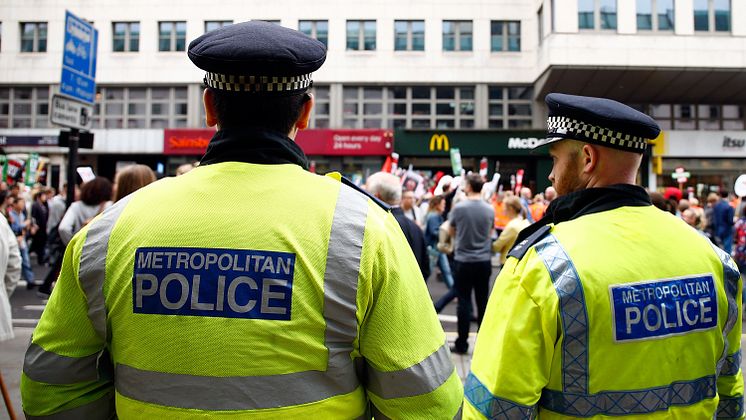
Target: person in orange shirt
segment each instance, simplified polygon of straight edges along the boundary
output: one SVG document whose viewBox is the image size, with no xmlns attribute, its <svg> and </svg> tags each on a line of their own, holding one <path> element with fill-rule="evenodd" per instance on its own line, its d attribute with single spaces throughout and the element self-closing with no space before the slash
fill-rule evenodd
<svg viewBox="0 0 746 420">
<path fill-rule="evenodd" d="M 507 224 L 511 219 L 505 214 L 504 209 L 504 199 L 514 195 L 510 190 L 505 192 L 500 192 L 493 195 L 492 202 L 494 208 L 495 214 L 494 223 L 496 231 L 498 235 L 504 230 Z"/>
<path fill-rule="evenodd" d="M 529 207 L 533 221 L 537 221 L 543 217 L 546 210 L 547 206 L 544 201 L 542 194 L 537 194 L 534 196 L 533 203 Z"/>
</svg>

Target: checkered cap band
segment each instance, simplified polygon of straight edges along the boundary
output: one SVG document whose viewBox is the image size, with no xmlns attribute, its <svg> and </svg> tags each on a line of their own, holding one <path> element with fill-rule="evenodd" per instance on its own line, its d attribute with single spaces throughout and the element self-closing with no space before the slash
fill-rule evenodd
<svg viewBox="0 0 746 420">
<path fill-rule="evenodd" d="M 548 132 L 547 137 L 555 136 L 605 144 L 613 147 L 641 152 L 645 151 L 648 139 L 616 131 L 587 123 L 567 117 L 559 116 L 552 116 L 548 118 Z"/>
<path fill-rule="evenodd" d="M 312 85 L 311 73 L 297 76 L 263 76 L 229 75 L 207 72 L 204 79 L 204 83 L 209 87 L 221 90 L 237 92 L 268 93 L 286 93 L 305 90 Z"/>
</svg>

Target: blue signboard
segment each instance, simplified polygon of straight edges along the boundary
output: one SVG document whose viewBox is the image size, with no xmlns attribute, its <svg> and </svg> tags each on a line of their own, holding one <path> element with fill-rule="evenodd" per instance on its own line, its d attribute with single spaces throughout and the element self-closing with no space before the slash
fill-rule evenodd
<svg viewBox="0 0 746 420">
<path fill-rule="evenodd" d="M 73 98 L 89 103 L 93 103 L 95 99 L 95 82 L 97 47 L 98 34 L 96 29 L 89 23 L 68 12 L 66 12 L 64 45 L 60 92 Z"/>
</svg>

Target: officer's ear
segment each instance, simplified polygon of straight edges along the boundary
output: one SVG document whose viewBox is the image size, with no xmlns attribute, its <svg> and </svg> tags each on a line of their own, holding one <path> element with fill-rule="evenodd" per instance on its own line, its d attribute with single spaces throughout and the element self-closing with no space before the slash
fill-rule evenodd
<svg viewBox="0 0 746 420">
<path fill-rule="evenodd" d="M 205 110 L 205 119 L 207 127 L 211 127 L 216 126 L 218 122 L 216 109 L 214 99 L 214 95 L 210 89 L 205 89 L 203 93 L 203 103 Z"/>
<path fill-rule="evenodd" d="M 309 124 L 312 110 L 315 102 L 312 93 L 305 93 L 306 99 L 302 106 L 301 112 L 298 120 L 295 125 L 296 128 L 300 130 L 307 128 Z"/>
<path fill-rule="evenodd" d="M 582 146 L 581 152 L 581 160 L 584 173 L 591 173 L 594 171 L 598 164 L 600 156 L 600 153 L 597 146 L 587 143 Z"/>
</svg>

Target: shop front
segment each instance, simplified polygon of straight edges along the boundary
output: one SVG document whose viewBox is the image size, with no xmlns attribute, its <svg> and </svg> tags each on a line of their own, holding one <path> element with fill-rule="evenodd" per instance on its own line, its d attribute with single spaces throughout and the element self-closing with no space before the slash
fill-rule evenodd
<svg viewBox="0 0 746 420">
<path fill-rule="evenodd" d="M 389 130 L 358 130 L 310 129 L 300 131 L 295 140 L 308 158 L 312 171 L 322 174 L 333 171 L 339 171 L 353 180 L 361 178 L 380 170 L 386 156 L 393 152 L 393 136 Z M 176 168 L 183 163 L 198 161 L 205 151 L 215 131 L 211 129 L 166 129 L 164 133 L 164 153 L 167 157 L 166 169 L 168 174 L 175 173 Z"/>
<path fill-rule="evenodd" d="M 95 174 L 114 180 L 116 171 L 132 163 L 139 163 L 148 165 L 161 176 L 163 171 L 159 171 L 163 161 L 162 155 L 163 131 L 156 129 L 131 130 L 93 130 L 93 148 L 80 148 L 76 166 L 90 167 Z M 44 164 L 42 176 L 36 181 L 59 189 L 67 181 L 68 147 L 58 147 L 58 139 L 60 135 L 60 129 L 40 129 L 24 130 L 0 130 L 0 145 L 9 156 L 18 156 L 22 161 L 24 156 L 38 155 Z"/>
<path fill-rule="evenodd" d="M 407 168 L 410 164 L 414 169 L 428 173 L 442 171 L 452 175 L 451 153 L 455 148 L 459 151 L 464 171 L 479 172 L 481 158 L 487 158 L 488 179 L 492 179 L 494 172 L 500 173 L 500 183 L 503 189 L 511 189 L 517 181 L 516 176 L 523 172 L 522 185 L 530 187 L 534 192 L 542 191 L 551 184 L 547 178 L 551 170 L 552 162 L 545 150 L 532 153 L 532 147 L 545 136 L 545 131 L 514 131 L 476 130 L 472 131 L 446 130 L 396 130 L 395 135 L 395 152 L 399 154 L 399 166 Z"/>
<path fill-rule="evenodd" d="M 662 187 L 678 187 L 691 188 L 697 196 L 702 197 L 708 193 L 722 190 L 733 191 L 735 181 L 739 175 L 746 173 L 746 132 L 704 131 L 667 131 L 662 163 L 662 174 L 658 175 L 657 186 Z M 682 173 L 689 176 L 682 177 Z"/>
</svg>

